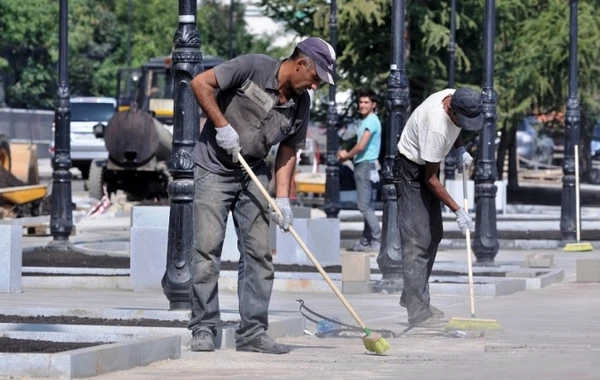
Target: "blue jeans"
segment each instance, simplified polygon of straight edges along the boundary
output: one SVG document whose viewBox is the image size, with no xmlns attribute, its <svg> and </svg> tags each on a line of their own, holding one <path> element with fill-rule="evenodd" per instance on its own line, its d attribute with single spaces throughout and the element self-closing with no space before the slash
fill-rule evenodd
<svg viewBox="0 0 600 380">
<path fill-rule="evenodd" d="M 364 227 L 361 239 L 362 243 L 370 243 L 374 240 L 381 242 L 381 230 L 377 216 L 375 215 L 374 204 L 372 197 L 372 193 L 371 170 L 375 170 L 375 162 L 361 162 L 354 165 L 354 176 L 357 192 L 357 206 L 363 217 L 364 221 Z"/>
<path fill-rule="evenodd" d="M 192 312 L 188 327 L 193 332 L 203 329 L 211 332 L 216 336 L 216 325 L 221 322 L 218 294 L 218 283 L 221 254 L 225 236 L 228 213 L 232 212 L 240 254 L 238 277 L 239 312 L 241 319 L 236 335 L 236 341 L 238 345 L 246 343 L 268 329 L 268 312 L 274 277 L 274 269 L 269 244 L 269 221 L 268 202 L 246 173 L 228 176 L 210 173 L 196 165 L 194 171 L 195 192 L 194 201 L 194 236 L 191 257 L 192 287 Z M 264 165 L 255 171 L 263 186 L 267 186 L 271 175 L 268 168 Z"/>
</svg>

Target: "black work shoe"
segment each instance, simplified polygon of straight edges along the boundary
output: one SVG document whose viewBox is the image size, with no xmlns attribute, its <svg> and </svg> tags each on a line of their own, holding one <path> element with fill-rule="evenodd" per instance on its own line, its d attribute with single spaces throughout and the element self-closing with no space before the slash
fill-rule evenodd
<svg viewBox="0 0 600 380">
<path fill-rule="evenodd" d="M 199 330 L 194 332 L 193 336 L 189 344 L 190 351 L 199 352 L 208 352 L 215 351 L 214 338 L 211 332 L 204 330 Z"/>
<path fill-rule="evenodd" d="M 292 350 L 286 345 L 278 343 L 275 341 L 265 333 L 262 333 L 250 341 L 244 344 L 236 346 L 236 350 L 239 351 L 254 352 L 272 354 L 283 354 L 288 353 Z"/>
<path fill-rule="evenodd" d="M 430 306 L 430 310 L 432 311 L 433 315 L 433 317 L 440 319 L 443 319 L 445 316 L 444 312 L 437 308 L 433 306 Z"/>
<path fill-rule="evenodd" d="M 437 318 L 444 318 L 445 316 L 444 312 L 437 308 L 433 306 L 430 306 L 430 309 L 433 314 L 434 317 Z M 400 306 L 406 308 L 406 306 L 401 300 L 400 302 Z"/>
<path fill-rule="evenodd" d="M 432 316 L 418 323 L 414 324 L 410 323 L 411 327 L 424 328 L 443 328 L 449 322 L 440 318 L 436 318 L 435 316 Z"/>
</svg>

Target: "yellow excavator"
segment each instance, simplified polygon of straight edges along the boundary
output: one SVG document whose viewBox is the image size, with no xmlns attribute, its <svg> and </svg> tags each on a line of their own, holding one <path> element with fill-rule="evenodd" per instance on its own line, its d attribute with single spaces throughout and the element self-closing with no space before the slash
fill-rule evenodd
<svg viewBox="0 0 600 380">
<path fill-rule="evenodd" d="M 10 143 L 9 139 L 3 134 L 0 134 L 0 218 L 19 216 L 16 210 L 21 206 L 32 204 L 31 211 L 26 213 L 35 216 L 39 215 L 39 203 L 36 203 L 44 198 L 47 193 L 47 185 L 40 185 L 39 180 L 37 156 L 37 147 L 35 144 L 19 143 Z"/>
</svg>

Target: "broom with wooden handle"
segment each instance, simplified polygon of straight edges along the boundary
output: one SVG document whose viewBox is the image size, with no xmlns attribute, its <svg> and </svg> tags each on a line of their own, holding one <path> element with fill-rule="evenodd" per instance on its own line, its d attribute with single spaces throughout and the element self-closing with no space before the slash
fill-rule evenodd
<svg viewBox="0 0 600 380">
<path fill-rule="evenodd" d="M 323 269 L 312 253 L 296 232 L 291 224 L 288 231 L 293 237 L 311 261 L 345 307 L 366 334 L 362 339 L 366 349 L 379 354 L 387 351 L 390 347 L 389 343 L 379 334 L 371 331 L 360 318 L 346 299 L 338 289 Z M 261 183 L 240 153 L 238 153 L 238 160 L 274 210 L 282 217 L 280 209 Z"/>
<path fill-rule="evenodd" d="M 470 230 L 467 228 L 465 232 L 465 240 L 467 251 L 468 279 L 471 318 L 452 318 L 445 327 L 446 331 L 468 330 L 483 331 L 492 331 L 503 330 L 496 320 L 492 319 L 477 319 L 475 315 L 475 302 L 473 281 L 472 258 L 471 239 Z M 468 213 L 467 177 L 467 168 L 465 164 L 463 167 L 463 172 L 462 176 L 463 180 L 463 192 L 464 210 Z"/>
<path fill-rule="evenodd" d="M 566 252 L 579 252 L 592 251 L 593 249 L 591 243 L 587 242 L 580 242 L 581 232 L 581 226 L 580 203 L 580 196 L 579 173 L 579 155 L 578 146 L 576 143 L 574 146 L 574 152 L 575 160 L 574 158 L 575 174 L 575 181 L 576 219 L 576 243 L 572 243 L 566 244 L 563 250 Z"/>
</svg>

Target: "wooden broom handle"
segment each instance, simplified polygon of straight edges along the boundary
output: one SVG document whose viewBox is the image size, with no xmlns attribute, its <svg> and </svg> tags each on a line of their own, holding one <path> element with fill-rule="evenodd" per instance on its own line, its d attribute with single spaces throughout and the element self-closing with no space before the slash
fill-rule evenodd
<svg viewBox="0 0 600 380">
<path fill-rule="evenodd" d="M 309 249 L 304 243 L 298 235 L 291 224 L 288 231 L 294 238 L 314 265 L 330 287 L 362 329 L 366 329 L 366 326 L 343 295 L 332 281 Z M 260 191 L 274 210 L 282 217 L 282 214 L 280 209 L 251 169 L 241 154 L 239 152 L 238 157 L 239 161 Z"/>
</svg>

